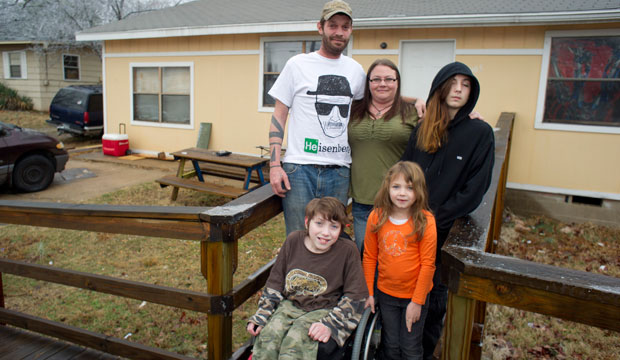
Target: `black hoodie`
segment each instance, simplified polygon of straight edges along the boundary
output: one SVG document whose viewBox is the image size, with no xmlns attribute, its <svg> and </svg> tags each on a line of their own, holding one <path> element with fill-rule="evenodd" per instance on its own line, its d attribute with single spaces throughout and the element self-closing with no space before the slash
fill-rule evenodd
<svg viewBox="0 0 620 360">
<path fill-rule="evenodd" d="M 490 185 L 494 159 L 494 136 L 493 129 L 486 122 L 476 119 L 470 119 L 468 115 L 474 108 L 478 99 L 480 89 L 478 81 L 471 71 L 466 65 L 459 62 L 454 62 L 443 67 L 433 80 L 429 98 L 438 90 L 443 83 L 458 74 L 467 75 L 471 80 L 470 96 L 467 102 L 457 113 L 453 120 L 449 122 L 447 130 L 447 139 L 435 153 L 431 154 L 416 147 L 418 126 L 412 133 L 402 159 L 418 163 L 424 171 L 429 195 L 429 204 L 436 218 L 438 232 L 447 233 L 453 224 L 455 219 L 468 214 L 477 208 Z M 443 243 L 437 247 L 438 251 Z M 446 239 L 438 239 L 442 242 Z"/>
</svg>

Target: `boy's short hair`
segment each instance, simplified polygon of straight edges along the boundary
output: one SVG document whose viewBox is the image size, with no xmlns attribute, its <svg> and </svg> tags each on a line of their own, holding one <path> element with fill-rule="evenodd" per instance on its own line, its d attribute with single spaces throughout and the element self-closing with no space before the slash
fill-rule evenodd
<svg viewBox="0 0 620 360">
<path fill-rule="evenodd" d="M 321 198 L 314 198 L 306 205 L 305 215 L 308 221 L 312 220 L 317 215 L 323 215 L 327 220 L 340 223 L 343 229 L 347 224 L 346 208 L 339 200 L 334 197 L 323 197 Z"/>
</svg>

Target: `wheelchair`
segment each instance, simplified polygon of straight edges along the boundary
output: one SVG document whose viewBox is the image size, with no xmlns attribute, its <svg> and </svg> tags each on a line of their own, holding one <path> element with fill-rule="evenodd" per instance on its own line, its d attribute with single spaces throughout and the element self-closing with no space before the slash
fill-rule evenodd
<svg viewBox="0 0 620 360">
<path fill-rule="evenodd" d="M 353 360 L 371 360 L 378 359 L 381 336 L 380 331 L 380 314 L 379 307 L 375 306 L 375 313 L 372 313 L 370 308 L 365 309 L 355 332 L 350 337 L 346 346 L 345 358 Z"/>
</svg>

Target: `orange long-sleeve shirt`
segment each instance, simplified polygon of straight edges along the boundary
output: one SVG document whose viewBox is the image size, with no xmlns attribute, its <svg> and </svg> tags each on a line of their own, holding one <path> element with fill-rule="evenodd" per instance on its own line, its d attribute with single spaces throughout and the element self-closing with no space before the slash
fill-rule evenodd
<svg viewBox="0 0 620 360">
<path fill-rule="evenodd" d="M 388 220 L 376 234 L 370 231 L 378 221 L 377 209 L 374 209 L 369 216 L 364 245 L 363 265 L 364 273 L 370 296 L 374 296 L 373 292 L 375 269 L 378 263 L 377 288 L 387 294 L 399 298 L 409 298 L 417 304 L 424 305 L 428 293 L 433 285 L 432 281 L 435 269 L 435 263 L 437 240 L 435 218 L 430 212 L 424 211 L 427 223 L 424 233 L 420 240 L 418 235 L 409 236 L 413 231 L 410 220 L 401 225 L 397 225 Z"/>
</svg>

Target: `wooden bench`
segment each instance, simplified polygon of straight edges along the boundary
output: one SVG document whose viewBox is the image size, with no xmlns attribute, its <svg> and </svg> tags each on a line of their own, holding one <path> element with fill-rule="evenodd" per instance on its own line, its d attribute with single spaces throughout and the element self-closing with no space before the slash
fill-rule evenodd
<svg viewBox="0 0 620 360">
<path fill-rule="evenodd" d="M 174 158 L 180 160 L 175 180 L 170 176 L 157 180 L 162 186 L 170 185 L 174 187 L 171 196 L 172 201 L 176 200 L 180 187 L 194 190 L 208 192 L 234 198 L 238 197 L 267 183 L 264 178 L 264 168 L 270 160 L 258 157 L 223 151 L 216 151 L 198 148 L 189 148 L 171 153 Z M 241 190 L 215 184 L 205 184 L 204 175 L 213 175 L 219 177 L 238 179 L 242 177 L 243 186 Z M 192 163 L 193 170 L 186 172 L 185 165 L 188 160 Z M 188 180 L 196 176 L 199 182 Z M 251 182 L 258 182 L 256 186 L 250 187 Z"/>
<path fill-rule="evenodd" d="M 197 181 L 192 179 L 180 178 L 174 175 L 168 175 L 156 180 L 160 185 L 161 187 L 172 186 L 179 188 L 185 188 L 198 191 L 205 192 L 232 198 L 237 198 L 249 191 L 239 187 L 235 187 L 211 183 Z"/>
<path fill-rule="evenodd" d="M 241 168 L 218 164 L 209 164 L 208 168 L 200 166 L 203 173 L 204 174 L 227 178 L 231 179 L 244 181 L 246 176 L 246 172 Z M 251 177 L 251 182 L 254 183 L 260 184 L 260 180 L 256 172 L 252 172 Z M 263 167 L 263 176 L 265 181 L 269 182 L 269 167 Z M 189 174 L 192 176 L 195 176 L 195 171 L 192 170 Z"/>
</svg>

